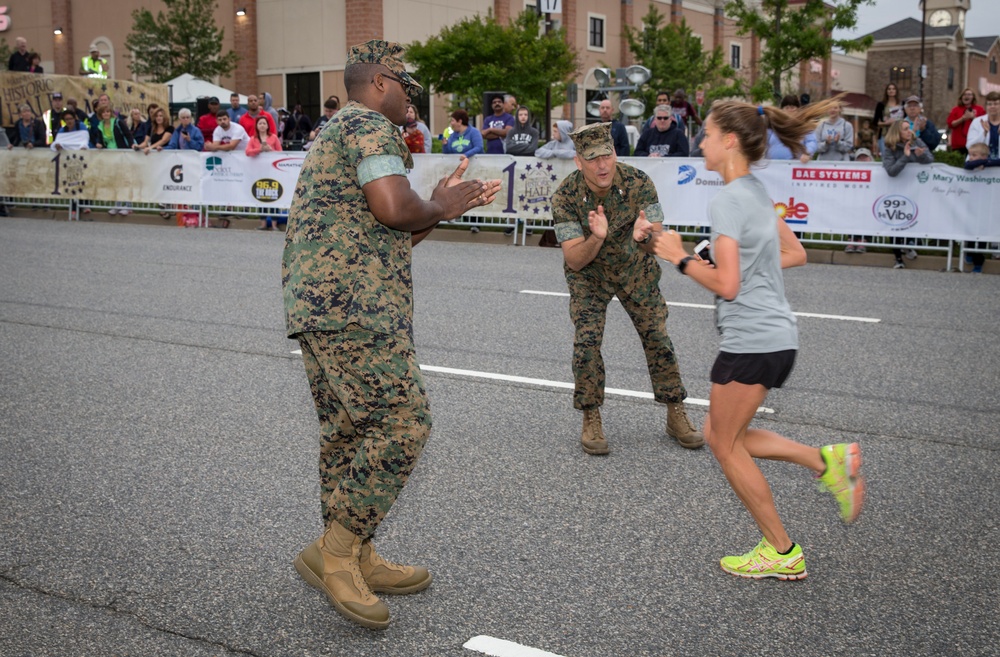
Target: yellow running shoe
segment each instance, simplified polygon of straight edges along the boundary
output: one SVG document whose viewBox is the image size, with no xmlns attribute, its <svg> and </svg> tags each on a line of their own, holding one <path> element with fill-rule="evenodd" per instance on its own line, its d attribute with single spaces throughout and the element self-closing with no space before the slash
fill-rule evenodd
<svg viewBox="0 0 1000 657">
<path fill-rule="evenodd" d="M 731 574 L 746 578 L 760 579 L 770 577 L 782 580 L 800 580 L 806 578 L 807 574 L 804 557 L 801 546 L 794 544 L 790 553 L 786 555 L 779 554 L 776 550 L 766 539 L 762 539 L 754 549 L 744 555 L 723 557 L 720 561 L 722 569 Z"/>
<path fill-rule="evenodd" d="M 833 494 L 839 504 L 841 516 L 845 523 L 853 523 L 861 511 L 865 495 L 865 487 L 864 478 L 859 475 L 861 464 L 861 451 L 858 443 L 843 443 L 821 447 L 821 453 L 827 467 L 823 474 L 819 476 L 820 488 Z"/>
</svg>

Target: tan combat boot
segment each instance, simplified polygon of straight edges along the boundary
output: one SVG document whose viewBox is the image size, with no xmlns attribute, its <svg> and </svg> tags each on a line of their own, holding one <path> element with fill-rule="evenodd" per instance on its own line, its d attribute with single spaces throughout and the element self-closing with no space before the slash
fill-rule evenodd
<svg viewBox="0 0 1000 657">
<path fill-rule="evenodd" d="M 599 408 L 595 408 L 590 410 L 584 410 L 583 430 L 581 437 L 581 441 L 583 449 L 587 454 L 596 455 L 604 455 L 608 454 L 610 450 L 603 431 L 602 422 Z"/>
<path fill-rule="evenodd" d="M 402 595 L 419 592 L 428 587 L 433 579 L 426 568 L 401 565 L 386 560 L 376 552 L 370 539 L 362 542 L 360 554 L 360 570 L 372 591 L 379 593 Z"/>
<path fill-rule="evenodd" d="M 301 552 L 294 561 L 295 568 L 307 583 L 324 592 L 337 611 L 350 620 L 371 629 L 384 629 L 390 624 L 389 610 L 372 591 L 362 575 L 359 559 L 362 547 L 362 539 L 337 523 L 331 523 L 330 528 L 316 541 Z"/>
<path fill-rule="evenodd" d="M 674 439 L 683 447 L 690 449 L 697 449 L 704 445 L 704 435 L 696 429 L 688 417 L 683 402 L 668 402 L 667 424 L 666 429 L 667 434 Z"/>
</svg>

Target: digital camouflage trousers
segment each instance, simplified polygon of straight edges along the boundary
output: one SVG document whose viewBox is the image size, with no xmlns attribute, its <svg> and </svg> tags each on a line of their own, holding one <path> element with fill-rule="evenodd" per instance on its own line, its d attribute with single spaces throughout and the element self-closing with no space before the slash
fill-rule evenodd
<svg viewBox="0 0 1000 657">
<path fill-rule="evenodd" d="M 370 538 L 401 492 L 423 449 L 432 427 L 429 403 L 411 340 L 405 336 L 385 335 L 363 330 L 350 330 L 341 332 L 302 333 L 298 337 L 321 429 L 319 464 L 322 514 L 325 528 L 335 521 L 362 538 Z"/>
<path fill-rule="evenodd" d="M 642 286 L 630 292 L 609 282 L 601 283 L 576 280 L 571 286 L 570 314 L 575 330 L 572 368 L 575 381 L 573 404 L 576 409 L 587 410 L 604 405 L 605 367 L 601 351 L 608 306 L 613 296 L 617 296 L 639 335 L 644 351 L 655 400 L 662 403 L 683 401 L 687 397 L 671 341 L 666 331 L 667 307 L 657 285 Z"/>
</svg>

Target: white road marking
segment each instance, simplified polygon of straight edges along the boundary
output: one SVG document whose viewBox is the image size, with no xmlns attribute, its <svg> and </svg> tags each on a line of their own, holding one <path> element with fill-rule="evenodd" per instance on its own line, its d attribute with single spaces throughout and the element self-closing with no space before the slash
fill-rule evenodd
<svg viewBox="0 0 1000 657">
<path fill-rule="evenodd" d="M 878 318 L 825 314 L 799 312 L 793 312 L 795 316 L 822 319 L 827 319 L 845 321 L 852 321 L 866 323 L 879 323 L 882 321 Z M 713 310 L 715 306 L 710 304 L 699 304 L 667 301 L 668 306 Z M 548 296 L 568 297 L 570 293 L 529 290 L 521 290 L 520 293 Z M 612 300 L 618 300 L 614 296 Z"/>
<path fill-rule="evenodd" d="M 495 657 L 561 657 L 560 655 L 513 642 L 484 635 L 480 635 L 472 638 L 463 645 L 464 648 Z"/>
<path fill-rule="evenodd" d="M 420 365 L 421 370 L 429 372 L 443 373 L 474 378 L 478 378 L 528 384 L 563 389 L 574 389 L 574 384 L 564 382 L 501 374 L 427 365 Z M 606 388 L 604 393 L 613 395 L 654 400 L 654 395 L 650 392 L 613 388 Z M 709 401 L 704 399 L 687 397 L 684 403 L 705 407 L 709 406 Z M 758 407 L 757 413 L 773 414 L 774 410 L 768 407 Z M 294 355 L 301 355 L 301 349 L 289 352 Z"/>
</svg>

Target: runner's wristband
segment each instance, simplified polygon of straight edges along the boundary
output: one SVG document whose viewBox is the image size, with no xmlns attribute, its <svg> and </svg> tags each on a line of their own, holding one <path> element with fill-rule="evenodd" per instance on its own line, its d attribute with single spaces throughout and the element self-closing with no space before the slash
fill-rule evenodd
<svg viewBox="0 0 1000 657">
<path fill-rule="evenodd" d="M 676 266 L 678 271 L 682 274 L 686 274 L 685 270 L 688 262 L 696 259 L 695 256 L 688 255 L 678 262 Z"/>
</svg>

